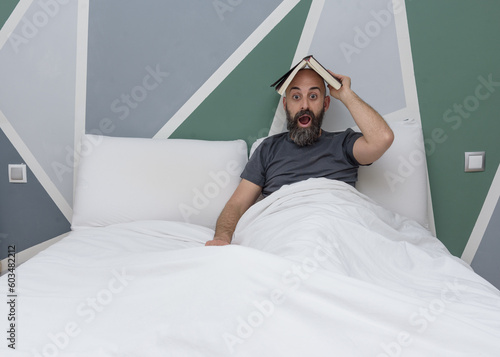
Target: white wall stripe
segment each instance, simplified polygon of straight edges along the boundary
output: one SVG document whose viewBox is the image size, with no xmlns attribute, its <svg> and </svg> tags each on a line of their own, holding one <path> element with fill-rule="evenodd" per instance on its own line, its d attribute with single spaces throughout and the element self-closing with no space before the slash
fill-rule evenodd
<svg viewBox="0 0 500 357">
<path fill-rule="evenodd" d="M 0 31 L 0 50 L 1 50 L 22 19 L 26 12 L 32 4 L 33 0 L 20 0 L 11 14 L 3 26 Z"/>
<path fill-rule="evenodd" d="M 392 0 L 395 24 L 398 42 L 398 46 L 399 50 L 406 105 L 404 117 L 414 119 L 421 125 L 421 121 L 416 83 L 409 31 L 405 1 L 397 0 Z M 427 193 L 428 207 L 427 211 L 430 231 L 436 236 L 435 222 L 434 217 L 429 177 L 427 171 Z"/>
<path fill-rule="evenodd" d="M 310 54 L 309 51 L 317 26 L 319 22 L 324 5 L 324 0 L 313 0 L 300 37 L 294 57 L 290 66 L 291 67 L 300 61 L 301 59 Z M 286 115 L 282 103 L 282 99 L 280 99 L 269 133 L 269 135 L 273 135 L 282 132 L 285 127 Z"/>
<path fill-rule="evenodd" d="M 75 129 L 74 136 L 74 151 L 75 149 L 74 173 L 73 198 L 76 185 L 78 163 L 80 155 L 76 155 L 80 150 L 81 139 L 85 131 L 86 101 L 88 53 L 88 38 L 89 4 L 89 0 L 78 0 L 77 29 L 77 43 L 76 66 L 75 105 L 75 121 L 74 125 Z"/>
<path fill-rule="evenodd" d="M 470 265 L 479 247 L 489 223 L 500 197 L 500 165 L 499 165 L 479 215 L 461 258 Z"/>
<path fill-rule="evenodd" d="M 72 212 L 72 208 L 68 203 L 39 163 L 5 116 L 3 112 L 0 109 L 0 127 L 33 173 L 51 198 L 60 210 L 67 220 L 71 222 Z"/>
<path fill-rule="evenodd" d="M 401 69 L 405 94 L 407 117 L 416 120 L 421 123 L 418 98 L 411 47 L 409 31 L 407 19 L 405 2 L 400 0 L 392 0 L 395 25 L 398 42 L 398 47 L 400 55 Z"/>
<path fill-rule="evenodd" d="M 63 238 L 67 236 L 69 232 L 53 238 L 31 247 L 20 252 L 16 253 L 16 265 L 18 266 L 23 263 L 27 261 L 40 252 L 44 250 L 53 244 L 59 241 Z M 0 275 L 6 274 L 8 267 L 8 258 L 4 258 L 0 263 L 1 270 L 0 271 Z"/>
<path fill-rule="evenodd" d="M 153 138 L 162 139 L 168 138 L 212 92 L 241 62 L 274 28 L 299 2 L 299 0 L 284 0 L 262 23 L 236 50 L 218 69 L 169 120 L 157 133 Z"/>
</svg>

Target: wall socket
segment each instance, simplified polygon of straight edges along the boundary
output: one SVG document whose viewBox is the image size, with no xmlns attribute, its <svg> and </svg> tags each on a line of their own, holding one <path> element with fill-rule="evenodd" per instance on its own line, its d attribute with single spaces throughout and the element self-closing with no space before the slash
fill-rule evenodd
<svg viewBox="0 0 500 357">
<path fill-rule="evenodd" d="M 24 164 L 9 164 L 8 166 L 9 180 L 10 183 L 27 183 L 26 165 Z"/>
</svg>

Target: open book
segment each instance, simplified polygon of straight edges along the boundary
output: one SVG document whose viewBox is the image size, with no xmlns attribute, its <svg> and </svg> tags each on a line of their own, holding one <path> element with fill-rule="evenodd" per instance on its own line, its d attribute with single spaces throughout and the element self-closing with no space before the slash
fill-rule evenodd
<svg viewBox="0 0 500 357">
<path fill-rule="evenodd" d="M 333 76 L 311 55 L 310 55 L 303 58 L 298 64 L 293 67 L 279 79 L 270 86 L 275 87 L 276 91 L 282 96 L 286 89 L 293 79 L 299 70 L 307 66 L 315 71 L 330 85 L 334 88 L 338 90 L 341 86 L 341 82 Z"/>
</svg>

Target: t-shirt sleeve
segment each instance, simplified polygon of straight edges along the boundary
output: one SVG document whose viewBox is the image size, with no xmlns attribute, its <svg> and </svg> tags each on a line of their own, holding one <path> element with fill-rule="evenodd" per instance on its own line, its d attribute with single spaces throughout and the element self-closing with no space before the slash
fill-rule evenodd
<svg viewBox="0 0 500 357">
<path fill-rule="evenodd" d="M 363 134 L 359 132 L 355 132 L 355 131 L 349 128 L 348 128 L 345 133 L 346 134 L 342 145 L 344 155 L 349 163 L 354 166 L 367 166 L 372 164 L 363 165 L 358 162 L 355 158 L 353 153 L 353 149 L 355 141 L 359 138 L 363 136 Z"/>
<path fill-rule="evenodd" d="M 243 179 L 245 179 L 259 186 L 263 187 L 266 181 L 265 166 L 265 156 L 263 151 L 264 143 L 261 143 L 254 152 L 247 163 L 243 171 L 240 176 Z"/>
</svg>

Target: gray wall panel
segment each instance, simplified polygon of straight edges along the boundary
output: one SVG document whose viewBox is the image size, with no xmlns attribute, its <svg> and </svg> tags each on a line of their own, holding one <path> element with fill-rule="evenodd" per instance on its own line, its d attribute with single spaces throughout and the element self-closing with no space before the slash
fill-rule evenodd
<svg viewBox="0 0 500 357">
<path fill-rule="evenodd" d="M 500 290 L 500 256 L 499 258 L 500 250 L 500 201 L 498 201 L 490 220 L 487 228 L 473 260 L 471 263 L 471 267 L 478 273 L 498 288 Z"/>
<path fill-rule="evenodd" d="M 76 31 L 77 3 L 72 1 L 64 5 L 59 5 L 48 8 L 41 7 L 39 2 L 33 2 L 13 34 L 0 51 L 0 108 L 14 129 L 67 201 L 71 206 L 73 191 L 73 160 L 74 136 L 76 56 Z"/>
<path fill-rule="evenodd" d="M 86 128 L 87 132 L 99 130 L 99 124 L 109 119 L 112 124 L 106 135 L 121 136 L 152 137 L 260 24 L 276 7 L 281 1 L 231 1 L 223 8 L 215 7 L 216 1 L 182 1 L 168 2 L 157 0 L 144 2 L 115 0 L 105 1 L 91 0 L 90 4 Z M 156 77 L 150 74 L 156 72 Z"/>
<path fill-rule="evenodd" d="M 23 163 L 22 158 L 9 141 L 2 130 L 0 130 L 0 174 L 0 259 L 6 258 L 8 245 L 16 245 L 16 251 L 19 252 L 69 231 L 70 225 L 35 177 L 27 166 L 27 183 L 23 184 L 17 183 L 9 183 L 7 171 L 8 164 L 18 164 Z"/>
</svg>

